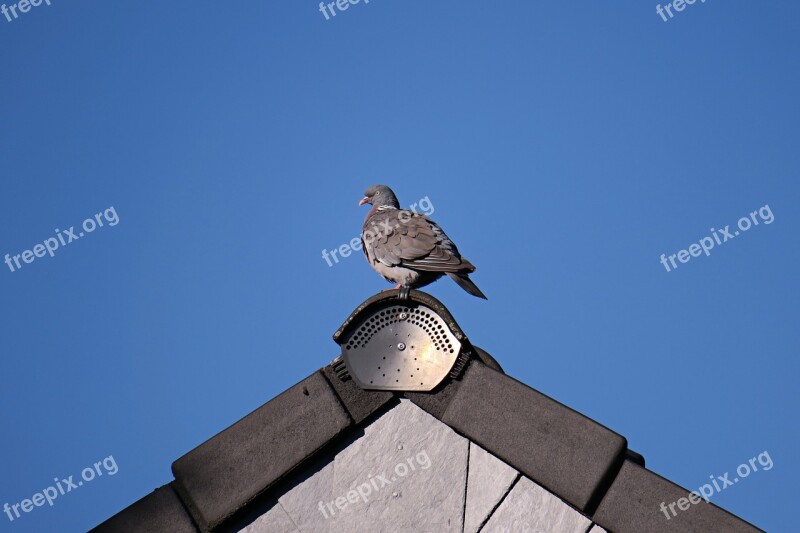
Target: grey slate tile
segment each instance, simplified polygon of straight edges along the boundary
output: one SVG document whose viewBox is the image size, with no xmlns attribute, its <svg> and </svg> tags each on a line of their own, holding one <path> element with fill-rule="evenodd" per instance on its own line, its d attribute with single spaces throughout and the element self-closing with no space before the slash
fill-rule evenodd
<svg viewBox="0 0 800 533">
<path fill-rule="evenodd" d="M 366 531 L 438 533 L 461 532 L 466 488 L 468 441 L 406 399 L 364 428 L 364 434 L 336 456 L 334 467 L 334 489 L 329 501 L 348 497 L 348 501 L 331 519 L 331 533 L 346 533 Z M 352 492 L 360 489 L 366 495 L 357 499 Z"/>
<path fill-rule="evenodd" d="M 342 381 L 338 378 L 330 365 L 322 369 L 323 373 L 335 390 L 341 401 L 353 419 L 356 424 L 359 424 L 371 415 L 380 409 L 395 398 L 394 393 L 387 391 L 366 391 L 362 389 L 351 379 L 346 381 Z"/>
<path fill-rule="evenodd" d="M 324 507 L 320 511 L 319 502 L 327 502 L 332 499 L 333 485 L 334 463 L 330 462 L 320 470 L 279 497 L 279 502 L 301 532 L 327 533 L 330 529 L 330 517 Z"/>
<path fill-rule="evenodd" d="M 760 530 L 722 509 L 703 500 L 696 504 L 692 504 L 687 500 L 688 509 L 681 510 L 675 505 L 676 517 L 667 509 L 666 515 L 661 509 L 661 503 L 670 504 L 688 496 L 689 491 L 630 461 L 625 461 L 618 475 L 600 504 L 593 518 L 596 523 L 615 533 L 637 533 L 645 531 L 649 533 L 706 533 L 712 531 L 723 531 L 727 533 L 752 533 Z"/>
<path fill-rule="evenodd" d="M 477 533 L 488 517 L 508 491 L 519 474 L 516 470 L 487 452 L 476 444 L 470 442 L 470 448 L 464 526 L 464 533 Z"/>
<path fill-rule="evenodd" d="M 197 533 L 197 529 L 188 513 L 170 485 L 167 485 L 156 490 L 120 512 L 93 529 L 89 533 Z"/>
<path fill-rule="evenodd" d="M 590 520 L 555 496 L 523 476 L 514 486 L 511 491 L 502 502 L 481 531 L 487 533 L 543 532 L 550 533 L 586 533 L 591 524 Z"/>
<path fill-rule="evenodd" d="M 339 435 L 353 423 L 349 414 L 344 410 L 332 388 L 321 372 L 316 372 L 176 461 L 172 467 L 176 480 L 175 488 L 202 529 L 212 529 L 287 474 L 291 470 Z"/>
<path fill-rule="evenodd" d="M 275 488 L 283 493 L 277 500 L 298 530 L 304 533 L 350 533 L 355 531 L 416 532 L 461 532 L 466 488 L 468 441 L 409 401 L 404 399 L 347 440 L 335 454 L 328 458 L 328 452 L 300 469 Z M 271 511 L 275 503 L 270 503 L 262 508 Z M 261 523 L 261 519 L 256 515 L 251 524 Z"/>
<path fill-rule="evenodd" d="M 474 360 L 469 366 L 443 417 L 442 421 L 535 481 L 581 510 L 590 513 L 618 469 L 626 451 L 626 439 L 603 426 L 525 385 Z"/>
</svg>

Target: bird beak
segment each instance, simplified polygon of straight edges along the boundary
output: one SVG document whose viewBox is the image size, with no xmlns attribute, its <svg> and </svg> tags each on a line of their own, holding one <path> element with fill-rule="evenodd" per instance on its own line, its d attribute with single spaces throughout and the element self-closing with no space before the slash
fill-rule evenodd
<svg viewBox="0 0 800 533">
<path fill-rule="evenodd" d="M 360 200 L 358 205 L 361 206 L 369 202 L 370 200 L 370 198 L 369 197 L 365 197 Z"/>
</svg>

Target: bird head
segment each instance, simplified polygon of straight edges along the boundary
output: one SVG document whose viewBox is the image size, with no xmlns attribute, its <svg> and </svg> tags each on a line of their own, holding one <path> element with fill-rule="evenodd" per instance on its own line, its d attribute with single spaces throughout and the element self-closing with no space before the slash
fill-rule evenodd
<svg viewBox="0 0 800 533">
<path fill-rule="evenodd" d="M 388 186 L 382 185 L 374 185 L 366 189 L 364 198 L 360 200 L 359 205 L 369 204 L 375 207 L 388 206 L 399 208 L 400 206 L 398 201 L 393 191 Z"/>
</svg>

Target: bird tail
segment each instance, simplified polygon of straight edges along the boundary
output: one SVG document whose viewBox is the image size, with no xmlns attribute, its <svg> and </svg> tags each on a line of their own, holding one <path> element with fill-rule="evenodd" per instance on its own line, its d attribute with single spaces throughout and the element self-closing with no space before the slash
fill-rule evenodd
<svg viewBox="0 0 800 533">
<path fill-rule="evenodd" d="M 447 275 L 463 289 L 470 294 L 477 297 L 487 300 L 489 300 L 476 285 L 471 281 L 466 273 L 461 273 L 447 272 Z"/>
</svg>

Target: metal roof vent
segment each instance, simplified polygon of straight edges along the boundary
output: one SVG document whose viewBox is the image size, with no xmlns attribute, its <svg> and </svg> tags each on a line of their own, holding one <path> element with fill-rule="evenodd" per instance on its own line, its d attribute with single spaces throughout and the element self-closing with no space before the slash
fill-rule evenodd
<svg viewBox="0 0 800 533">
<path fill-rule="evenodd" d="M 334 361 L 334 368 L 341 379 L 351 377 L 362 389 L 402 391 L 431 391 L 449 375 L 457 377 L 471 354 L 471 345 L 446 308 L 432 296 L 418 291 L 390 290 L 374 296 L 361 304 L 334 335 L 334 339 L 342 348 L 341 360 Z"/>
</svg>

